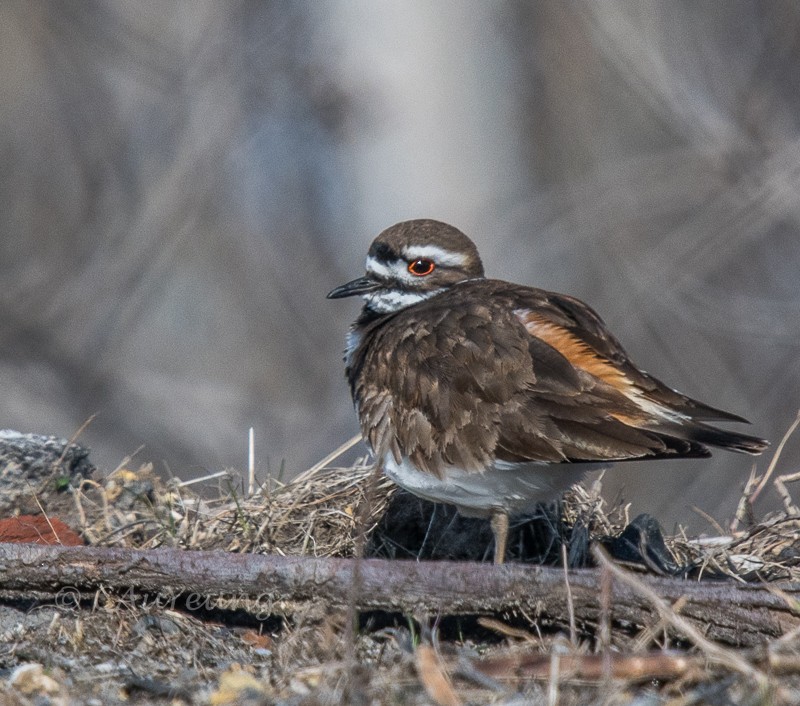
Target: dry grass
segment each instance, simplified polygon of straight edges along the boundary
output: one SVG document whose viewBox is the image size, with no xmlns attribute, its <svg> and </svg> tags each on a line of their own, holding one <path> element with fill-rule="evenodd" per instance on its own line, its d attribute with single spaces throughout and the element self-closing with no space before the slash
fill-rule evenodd
<svg viewBox="0 0 800 706">
<path fill-rule="evenodd" d="M 287 482 L 269 480 L 248 498 L 235 474 L 227 474 L 214 493 L 201 496 L 177 482 L 162 482 L 148 464 L 135 471 L 119 468 L 102 482 L 85 480 L 74 492 L 74 502 L 86 537 L 92 544 L 144 548 L 161 546 L 323 557 L 353 557 L 360 532 L 372 533 L 384 514 L 396 489 L 386 477 L 375 476 L 373 466 L 364 459 L 347 468 L 321 467 Z M 709 537 L 691 538 L 682 533 L 663 538 L 676 560 L 691 577 L 727 576 L 742 581 L 800 580 L 800 516 L 779 511 L 745 528 Z M 588 487 L 578 486 L 564 496 L 560 520 L 567 529 L 579 524 L 588 529 L 590 538 L 616 537 L 631 521 L 629 505 L 606 506 L 600 480 Z"/>
<path fill-rule="evenodd" d="M 566 636 L 521 613 L 491 616 L 363 616 L 355 632 L 349 629 L 350 615 L 313 606 L 288 616 L 260 615 L 235 597 L 193 608 L 181 597 L 122 596 L 101 591 L 71 604 L 0 603 L 3 655 L 0 667 L 14 668 L 27 663 L 43 663 L 60 690 L 51 698 L 98 698 L 104 703 L 140 698 L 149 703 L 434 703 L 683 704 L 704 703 L 792 704 L 800 701 L 800 630 L 746 653 L 715 644 L 688 630 L 680 618 L 681 604 L 663 604 L 638 587 L 658 610 L 653 622 L 619 640 L 613 633 L 624 628 L 605 617 L 595 636 L 582 625 Z M 357 554 L 363 533 L 386 531 L 381 519 L 392 503 L 395 488 L 363 459 L 347 469 L 321 464 L 289 482 L 268 481 L 249 496 L 241 479 L 230 473 L 215 477 L 200 494 L 197 485 L 159 479 L 148 465 L 132 471 L 126 463 L 103 479 L 81 481 L 68 495 L 42 492 L 37 499 L 48 514 L 73 520 L 91 544 L 152 548 L 163 546 L 332 557 Z M 800 580 L 800 516 L 785 511 L 746 525 L 748 512 L 740 512 L 739 522 L 715 538 L 665 537 L 666 544 L 687 578 L 728 577 L 738 581 Z M 629 524 L 630 507 L 606 507 L 598 483 L 576 488 L 565 496 L 558 522 L 584 528 L 591 540 L 616 536 Z M 739 507 L 747 509 L 764 485 L 764 475 L 754 474 Z M 0 695 L 22 699 L 8 703 L 33 703 L 8 676 Z M 608 566 L 608 580 L 636 582 L 636 573 Z M 42 678 L 31 694 L 53 685 Z M 777 461 L 764 472 L 772 483 L 776 466 Z M 567 552 L 559 547 L 555 562 L 564 562 Z M 690 638 L 676 643 L 674 629 Z"/>
<path fill-rule="evenodd" d="M 75 492 L 75 501 L 85 519 L 84 530 L 92 544 L 149 548 L 160 546 L 325 557 L 353 555 L 357 538 L 362 530 L 359 513 L 370 493 L 370 507 L 366 517 L 367 532 L 373 528 L 384 511 L 392 490 L 392 483 L 384 477 L 375 477 L 373 466 L 360 461 L 348 468 L 319 468 L 287 482 L 269 479 L 249 498 L 241 488 L 241 480 L 232 473 L 225 475 L 215 491 L 203 497 L 179 482 L 162 483 L 148 464 L 137 471 L 117 469 L 103 484 L 85 480 Z"/>
</svg>

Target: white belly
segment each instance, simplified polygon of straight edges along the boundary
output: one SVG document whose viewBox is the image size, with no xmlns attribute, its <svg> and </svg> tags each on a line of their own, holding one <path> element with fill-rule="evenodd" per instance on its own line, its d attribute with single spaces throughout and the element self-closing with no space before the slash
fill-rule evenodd
<svg viewBox="0 0 800 706">
<path fill-rule="evenodd" d="M 500 464 L 483 472 L 467 472 L 460 468 L 450 467 L 445 470 L 441 479 L 416 469 L 405 458 L 398 464 L 390 452 L 384 459 L 383 469 L 387 476 L 400 486 L 415 495 L 432 501 L 455 505 L 462 514 L 468 516 L 487 516 L 497 509 L 503 509 L 512 516 L 533 512 L 537 504 L 557 499 L 562 492 L 583 479 L 588 472 L 608 468 L 608 464 L 578 464 L 574 463 L 554 464 L 539 463 L 511 464 Z"/>
</svg>

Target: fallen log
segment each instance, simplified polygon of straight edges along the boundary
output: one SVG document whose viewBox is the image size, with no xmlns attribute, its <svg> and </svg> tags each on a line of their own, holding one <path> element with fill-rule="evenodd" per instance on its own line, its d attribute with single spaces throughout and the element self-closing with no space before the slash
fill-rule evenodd
<svg viewBox="0 0 800 706">
<path fill-rule="evenodd" d="M 545 623 L 567 626 L 570 617 L 563 569 L 509 563 L 502 566 L 462 562 L 426 562 L 322 558 L 165 549 L 148 550 L 0 543 L 0 590 L 17 593 L 55 595 L 67 588 L 85 592 L 102 588 L 119 592 L 134 591 L 162 595 L 230 596 L 257 599 L 278 613 L 302 602 L 321 603 L 330 607 L 388 611 L 414 615 L 476 615 L 520 609 Z M 800 584 L 744 584 L 731 581 L 692 581 L 638 574 L 635 579 L 671 605 L 681 599 L 680 615 L 703 631 L 708 638 L 732 645 L 753 647 L 800 625 L 800 618 L 792 609 L 800 597 Z M 600 587 L 600 569 L 570 570 L 568 577 L 574 620 L 581 631 L 593 632 L 603 616 Z M 650 600 L 633 585 L 616 580 L 611 586 L 609 619 L 616 625 L 635 629 L 656 623 L 659 617 Z"/>
</svg>

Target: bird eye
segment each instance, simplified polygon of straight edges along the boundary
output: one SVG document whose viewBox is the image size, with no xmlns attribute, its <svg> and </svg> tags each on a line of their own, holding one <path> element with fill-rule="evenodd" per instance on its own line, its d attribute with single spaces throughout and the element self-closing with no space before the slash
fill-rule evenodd
<svg viewBox="0 0 800 706">
<path fill-rule="evenodd" d="M 408 271 L 413 275 L 422 277 L 430 274 L 435 268 L 435 264 L 432 260 L 425 258 L 419 258 L 410 262 L 408 266 Z"/>
</svg>

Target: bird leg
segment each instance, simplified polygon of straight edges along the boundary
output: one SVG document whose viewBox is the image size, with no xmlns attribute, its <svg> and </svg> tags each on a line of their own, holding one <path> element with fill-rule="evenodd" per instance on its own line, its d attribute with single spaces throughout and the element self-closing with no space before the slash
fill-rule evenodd
<svg viewBox="0 0 800 706">
<path fill-rule="evenodd" d="M 492 512 L 490 524 L 494 537 L 495 546 L 494 549 L 494 564 L 498 565 L 504 563 L 509 527 L 509 518 L 507 512 L 500 510 L 496 510 Z"/>
</svg>

